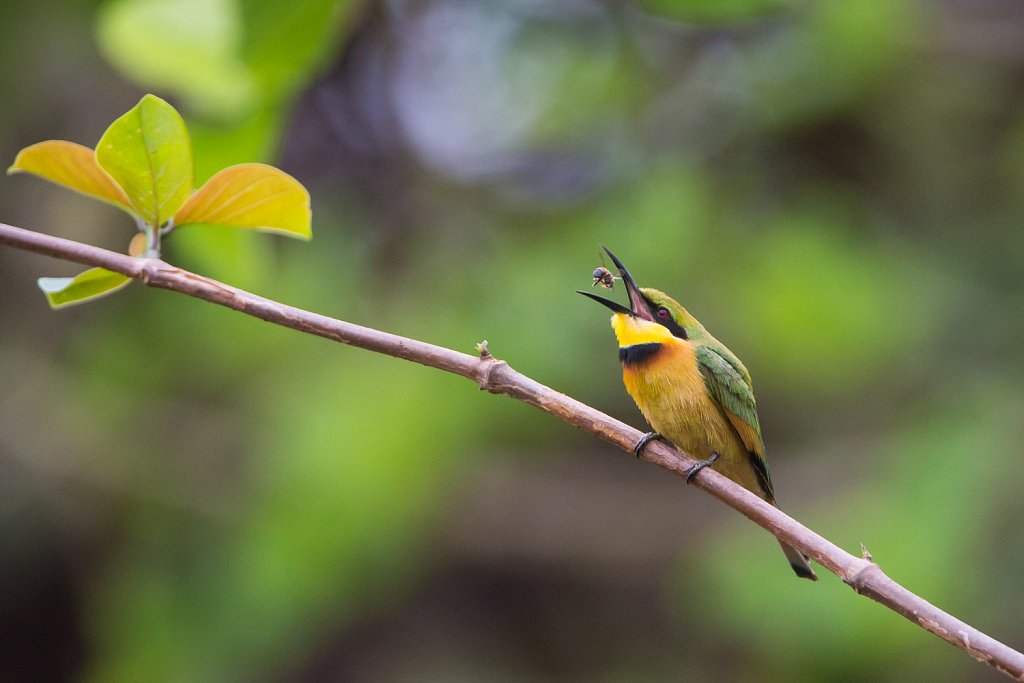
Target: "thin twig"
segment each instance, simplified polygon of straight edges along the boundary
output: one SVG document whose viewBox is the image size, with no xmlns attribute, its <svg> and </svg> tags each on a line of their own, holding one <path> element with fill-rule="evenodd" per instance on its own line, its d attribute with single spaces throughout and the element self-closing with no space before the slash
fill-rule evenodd
<svg viewBox="0 0 1024 683">
<path fill-rule="evenodd" d="M 0 223 L 0 243 L 82 264 L 102 267 L 135 278 L 150 286 L 175 291 L 218 304 L 273 323 L 340 342 L 444 370 L 474 380 L 481 389 L 519 399 L 618 446 L 629 454 L 643 433 L 580 402 L 524 376 L 490 354 L 474 356 L 324 316 L 266 299 L 168 264 L 160 260 L 137 258 Z M 692 483 L 738 511 L 779 538 L 797 548 L 842 579 L 858 593 L 876 601 L 1008 676 L 1024 681 L 1024 655 L 946 613 L 894 582 L 871 560 L 851 555 L 709 467 L 696 476 Z M 684 478 L 695 460 L 663 443 L 653 442 L 642 452 L 642 458 Z"/>
</svg>

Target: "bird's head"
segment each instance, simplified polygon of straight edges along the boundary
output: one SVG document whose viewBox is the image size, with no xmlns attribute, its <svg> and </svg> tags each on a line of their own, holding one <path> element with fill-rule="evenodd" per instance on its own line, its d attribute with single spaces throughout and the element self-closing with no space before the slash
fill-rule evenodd
<svg viewBox="0 0 1024 683">
<path fill-rule="evenodd" d="M 612 322 L 620 347 L 643 343 L 663 343 L 672 340 L 688 340 L 702 330 L 699 323 L 676 301 L 661 291 L 650 288 L 640 288 L 622 262 L 606 247 L 602 247 L 614 263 L 625 286 L 629 300 L 629 307 L 588 291 L 576 290 L 581 294 L 599 302 L 613 311 Z"/>
</svg>

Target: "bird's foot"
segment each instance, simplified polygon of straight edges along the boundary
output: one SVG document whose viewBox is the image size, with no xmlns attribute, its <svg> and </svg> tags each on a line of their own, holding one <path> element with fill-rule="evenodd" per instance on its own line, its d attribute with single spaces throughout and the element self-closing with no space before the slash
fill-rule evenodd
<svg viewBox="0 0 1024 683">
<path fill-rule="evenodd" d="M 714 464 L 720 457 L 718 453 L 712 452 L 711 456 L 708 459 L 699 461 L 688 470 L 686 476 L 686 483 L 689 484 L 694 476 L 704 468 Z"/>
<path fill-rule="evenodd" d="M 663 436 L 653 431 L 645 434 L 638 442 L 633 451 L 634 455 L 639 458 L 644 447 L 650 442 L 654 440 L 659 440 L 663 441 L 665 440 Z"/>
</svg>

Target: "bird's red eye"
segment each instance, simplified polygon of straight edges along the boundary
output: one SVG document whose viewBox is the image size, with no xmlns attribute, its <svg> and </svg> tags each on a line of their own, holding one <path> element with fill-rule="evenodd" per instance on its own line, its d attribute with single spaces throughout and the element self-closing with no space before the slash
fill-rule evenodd
<svg viewBox="0 0 1024 683">
<path fill-rule="evenodd" d="M 657 316 L 660 318 L 665 319 L 669 318 L 670 314 L 666 307 L 659 307 L 656 312 Z"/>
</svg>

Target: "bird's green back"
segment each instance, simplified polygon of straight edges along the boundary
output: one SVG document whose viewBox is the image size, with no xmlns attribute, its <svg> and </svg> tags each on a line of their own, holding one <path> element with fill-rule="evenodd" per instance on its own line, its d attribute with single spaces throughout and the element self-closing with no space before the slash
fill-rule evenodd
<svg viewBox="0 0 1024 683">
<path fill-rule="evenodd" d="M 696 360 L 708 392 L 722 411 L 738 437 L 747 449 L 750 461 L 769 499 L 774 500 L 773 489 L 765 458 L 765 453 L 750 374 L 741 361 L 728 348 L 709 333 L 686 309 L 673 299 L 659 290 L 645 288 L 641 290 L 645 297 L 656 306 L 663 306 L 669 310 L 675 320 L 686 332 L 688 341 L 695 346 Z"/>
</svg>

